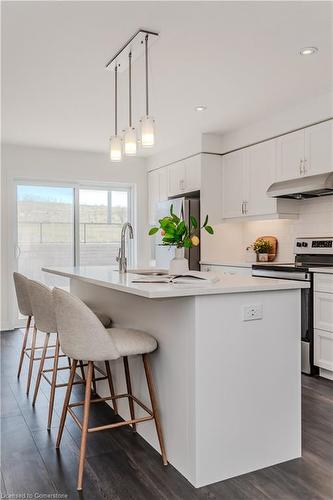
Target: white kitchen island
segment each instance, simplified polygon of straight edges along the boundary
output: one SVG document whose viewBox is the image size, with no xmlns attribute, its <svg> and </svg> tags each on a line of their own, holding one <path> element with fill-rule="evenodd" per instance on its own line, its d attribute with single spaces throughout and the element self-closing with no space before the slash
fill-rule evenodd
<svg viewBox="0 0 333 500">
<path fill-rule="evenodd" d="M 220 276 L 219 283 L 204 285 L 158 284 L 133 284 L 132 280 L 139 277 L 134 274 L 121 275 L 112 267 L 92 267 L 48 268 L 43 271 L 69 277 L 71 291 L 91 305 L 111 315 L 114 325 L 141 329 L 151 334 L 158 340 L 159 348 L 151 357 L 169 462 L 196 487 L 202 486 L 301 456 L 301 310 L 300 289 L 310 286 L 307 282 L 234 276 Z M 130 362 L 134 393 L 148 404 L 147 391 L 141 360 L 134 357 Z M 147 422 L 138 426 L 138 432 L 155 448 L 159 450 L 154 424 Z M 123 393 L 125 385 L 122 362 L 118 360 L 110 363 L 117 391 Z M 262 310 L 262 319 L 243 321 L 246 306 L 254 306 Z M 129 417 L 127 404 L 125 400 L 119 403 L 120 415 Z M 108 395 L 108 387 L 101 382 L 97 391 L 102 395 Z"/>
</svg>

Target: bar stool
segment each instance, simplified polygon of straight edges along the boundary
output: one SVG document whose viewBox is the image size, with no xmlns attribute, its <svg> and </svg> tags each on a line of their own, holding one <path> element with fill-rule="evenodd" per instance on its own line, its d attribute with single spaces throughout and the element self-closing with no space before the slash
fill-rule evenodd
<svg viewBox="0 0 333 500">
<path fill-rule="evenodd" d="M 59 449 L 66 418 L 68 412 L 80 428 L 82 433 L 81 438 L 77 489 L 82 491 L 84 466 L 87 438 L 88 433 L 120 427 L 126 425 L 132 425 L 134 430 L 137 423 L 149 420 L 154 420 L 162 456 L 163 464 L 167 465 L 166 453 L 149 360 L 147 354 L 157 349 L 156 339 L 144 332 L 132 329 L 111 328 L 106 330 L 101 323 L 81 300 L 75 296 L 55 287 L 52 292 L 54 300 L 56 318 L 58 331 L 63 352 L 73 360 L 71 371 L 64 402 L 56 445 Z M 91 399 L 91 390 L 90 383 L 93 371 L 93 362 L 117 359 L 123 357 L 127 387 L 127 393 L 103 398 Z M 90 404 L 120 398 L 128 398 L 131 419 L 128 420 L 92 428 L 88 427 Z M 152 409 L 150 409 L 134 396 L 132 392 L 128 362 L 128 356 L 141 354 L 143 362 Z M 87 380 L 84 401 L 70 404 L 70 399 L 77 361 L 82 358 L 88 360 Z M 135 418 L 134 407 L 134 401 L 149 415 L 139 418 Z M 82 425 L 72 408 L 84 405 L 83 421 Z"/>
<path fill-rule="evenodd" d="M 31 280 L 28 280 L 29 291 L 29 295 L 36 326 L 39 331 L 45 333 L 45 339 L 36 382 L 33 400 L 33 405 L 35 404 L 42 376 L 50 384 L 50 395 L 47 430 L 51 428 L 52 419 L 54 404 L 55 390 L 60 387 L 66 387 L 68 383 L 63 383 L 57 384 L 57 379 L 58 371 L 63 370 L 71 369 L 71 364 L 69 361 L 69 366 L 59 367 L 59 358 L 67 354 L 60 355 L 60 349 L 59 336 L 58 336 L 52 293 L 51 289 L 42 283 Z M 56 333 L 56 339 L 53 368 L 44 370 L 44 366 L 49 339 L 51 333 Z M 94 389 L 97 381 L 108 379 L 110 390 L 114 395 L 113 381 L 109 365 L 106 361 L 106 373 L 98 367 L 95 368 L 103 375 L 100 377 L 95 377 L 91 380 L 89 380 L 89 384 L 94 383 Z M 78 384 L 85 383 L 85 378 L 71 383 Z M 50 371 L 52 374 L 52 378 L 50 381 L 47 375 Z M 94 317 L 99 321 L 95 313 L 91 311 Z M 117 414 L 117 406 L 115 405 L 114 409 Z M 83 369 L 82 361 L 80 357 L 81 367 Z M 107 322 L 110 323 L 110 317 Z"/>
<path fill-rule="evenodd" d="M 33 314 L 29 294 L 29 279 L 20 273 L 14 272 L 13 276 L 19 310 L 22 315 L 27 316 L 27 320 L 20 355 L 17 377 L 19 378 L 21 373 L 24 357 L 26 355 L 29 359 L 29 365 L 26 394 L 29 393 L 34 362 L 41 359 L 40 357 L 35 357 L 36 350 L 42 349 L 42 346 L 36 346 L 37 330 L 34 324 L 31 342 L 31 347 L 27 347 L 28 340 Z"/>
</svg>

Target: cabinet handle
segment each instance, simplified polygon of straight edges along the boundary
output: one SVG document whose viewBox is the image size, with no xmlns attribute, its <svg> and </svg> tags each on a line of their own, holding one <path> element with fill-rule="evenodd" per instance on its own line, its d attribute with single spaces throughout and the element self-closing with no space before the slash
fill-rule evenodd
<svg viewBox="0 0 333 500">
<path fill-rule="evenodd" d="M 307 161 L 307 159 L 304 159 L 303 162 L 303 175 L 305 175 L 307 171 L 306 167 Z"/>
<path fill-rule="evenodd" d="M 241 212 L 243 216 L 244 213 L 244 202 L 242 202 L 241 205 Z"/>
<path fill-rule="evenodd" d="M 304 166 L 303 168 L 303 159 L 300 159 L 299 167 L 300 175 L 303 175 L 304 171 L 303 170 Z"/>
<path fill-rule="evenodd" d="M 244 204 L 244 213 L 247 214 L 247 203 L 249 202 L 245 201 Z"/>
</svg>

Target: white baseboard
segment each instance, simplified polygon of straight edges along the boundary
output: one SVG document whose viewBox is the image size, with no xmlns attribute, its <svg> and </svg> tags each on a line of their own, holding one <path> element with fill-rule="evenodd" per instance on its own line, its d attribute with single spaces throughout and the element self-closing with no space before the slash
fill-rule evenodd
<svg viewBox="0 0 333 500">
<path fill-rule="evenodd" d="M 319 375 L 324 378 L 331 380 L 333 380 L 333 373 L 332 371 L 320 368 L 320 372 Z"/>
</svg>

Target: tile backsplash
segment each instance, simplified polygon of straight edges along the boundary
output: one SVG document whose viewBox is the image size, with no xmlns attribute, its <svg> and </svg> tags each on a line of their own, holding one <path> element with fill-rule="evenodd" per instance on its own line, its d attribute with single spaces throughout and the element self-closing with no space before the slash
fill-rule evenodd
<svg viewBox="0 0 333 500">
<path fill-rule="evenodd" d="M 202 249 L 202 260 L 216 260 L 230 262 L 244 261 L 244 256 L 245 248 L 259 236 L 276 236 L 278 240 L 278 252 L 276 262 L 289 262 L 294 260 L 293 247 L 294 241 L 296 237 L 333 236 L 333 195 L 321 198 L 317 198 L 299 201 L 300 207 L 299 218 L 292 220 L 269 220 L 227 223 L 221 224 L 215 227 L 215 234 L 213 238 L 204 238 Z"/>
</svg>

